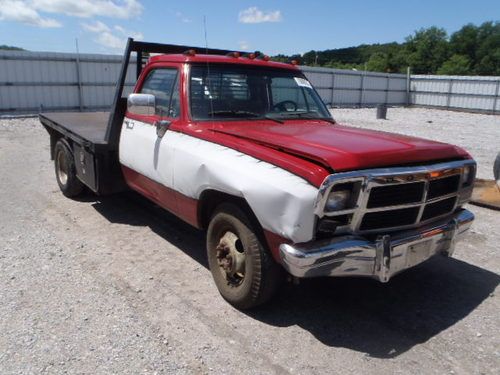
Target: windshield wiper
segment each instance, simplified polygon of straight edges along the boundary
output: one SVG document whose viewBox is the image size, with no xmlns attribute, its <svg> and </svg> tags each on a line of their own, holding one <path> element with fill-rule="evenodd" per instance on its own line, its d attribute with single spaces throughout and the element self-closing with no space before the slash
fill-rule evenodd
<svg viewBox="0 0 500 375">
<path fill-rule="evenodd" d="M 260 117 L 260 114 L 248 111 L 240 110 L 220 110 L 216 111 L 212 111 L 208 113 L 209 116 L 218 115 L 222 115 L 222 116 L 226 115 L 233 116 L 243 116 Z"/>
<path fill-rule="evenodd" d="M 307 116 L 311 113 L 317 113 L 313 111 L 308 111 L 310 112 L 298 112 L 280 113 L 280 117 L 289 119 L 290 118 L 297 118 L 304 119 L 317 120 L 321 120 L 326 121 L 332 124 L 336 124 L 336 121 L 332 118 L 325 117 L 321 117 Z"/>
<path fill-rule="evenodd" d="M 209 116 L 219 115 L 220 116 L 226 116 L 224 115 L 241 117 L 245 116 L 249 116 L 257 118 L 257 117 L 261 117 L 262 115 L 254 112 L 241 110 L 220 110 L 216 111 L 213 111 L 208 113 Z M 284 123 L 283 121 L 268 115 L 264 115 L 263 118 L 282 124 Z"/>
<path fill-rule="evenodd" d="M 277 118 L 273 117 L 269 115 L 265 115 L 264 118 L 281 124 L 285 124 L 283 123 L 285 122 Z"/>
<path fill-rule="evenodd" d="M 322 118 L 316 118 L 314 119 L 322 120 L 326 121 L 332 124 L 336 124 L 336 121 L 332 118 L 326 118 L 320 117 Z"/>
</svg>

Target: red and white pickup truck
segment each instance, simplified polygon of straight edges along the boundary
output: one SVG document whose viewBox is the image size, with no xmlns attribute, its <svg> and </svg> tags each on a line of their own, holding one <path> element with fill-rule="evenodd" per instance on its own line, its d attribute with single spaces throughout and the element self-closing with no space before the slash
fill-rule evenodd
<svg viewBox="0 0 500 375">
<path fill-rule="evenodd" d="M 327 276 L 368 276 L 385 283 L 395 274 L 418 264 L 436 254 L 452 255 L 456 240 L 470 227 L 474 215 L 462 207 L 471 196 L 477 166 L 469 154 L 456 146 L 394 134 L 357 129 L 337 124 L 306 77 L 295 65 L 272 62 L 266 56 L 211 49 L 193 49 L 189 47 L 139 42 L 129 39 L 111 113 L 40 113 L 40 120 L 50 134 L 52 158 L 55 162 L 57 182 L 65 196 L 73 197 L 81 193 L 85 186 L 97 194 L 108 194 L 128 188 L 133 189 L 194 226 L 206 230 L 208 260 L 215 283 L 224 298 L 239 309 L 250 308 L 266 301 L 272 296 L 287 272 L 297 278 Z M 125 98 L 122 94 L 131 52 L 135 52 L 140 63 L 145 52 L 160 54 L 150 58 L 144 67 L 139 63 L 134 93 Z"/>
</svg>

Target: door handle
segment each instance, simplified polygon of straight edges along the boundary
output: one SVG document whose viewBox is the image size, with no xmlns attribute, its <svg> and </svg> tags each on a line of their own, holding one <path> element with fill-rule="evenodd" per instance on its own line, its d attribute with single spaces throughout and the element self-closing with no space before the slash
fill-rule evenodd
<svg viewBox="0 0 500 375">
<path fill-rule="evenodd" d="M 159 138 L 162 138 L 166 132 L 169 128 L 171 123 L 171 121 L 165 120 L 160 120 L 155 122 L 156 129 L 156 133 Z"/>
</svg>

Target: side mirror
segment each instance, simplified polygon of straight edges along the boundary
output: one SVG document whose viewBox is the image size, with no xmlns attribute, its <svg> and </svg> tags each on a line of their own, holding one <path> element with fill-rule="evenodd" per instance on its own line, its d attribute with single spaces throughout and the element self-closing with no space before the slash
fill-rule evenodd
<svg viewBox="0 0 500 375">
<path fill-rule="evenodd" d="M 138 115 L 144 115 L 149 116 L 155 114 L 155 96 L 150 94 L 130 94 L 127 99 L 127 108 L 128 112 Z"/>
</svg>

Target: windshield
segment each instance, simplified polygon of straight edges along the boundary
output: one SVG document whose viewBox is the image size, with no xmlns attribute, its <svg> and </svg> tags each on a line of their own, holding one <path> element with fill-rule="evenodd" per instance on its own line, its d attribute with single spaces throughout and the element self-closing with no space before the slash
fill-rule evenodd
<svg viewBox="0 0 500 375">
<path fill-rule="evenodd" d="M 282 122 L 283 120 L 297 118 L 322 119 L 333 121 L 330 114 L 318 94 L 300 71 L 291 71 L 251 66 L 239 66 L 223 64 L 213 64 L 209 65 L 192 65 L 190 80 L 190 102 L 192 118 L 196 120 L 229 119 L 259 119 L 264 118 Z"/>
</svg>

